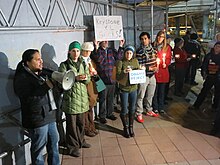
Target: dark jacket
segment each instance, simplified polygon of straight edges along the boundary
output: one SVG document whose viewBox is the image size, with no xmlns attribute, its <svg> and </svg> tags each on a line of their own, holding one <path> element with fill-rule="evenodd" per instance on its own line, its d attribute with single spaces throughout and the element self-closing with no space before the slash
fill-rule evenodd
<svg viewBox="0 0 220 165">
<path fill-rule="evenodd" d="M 206 55 L 205 55 L 204 59 L 202 63 L 201 69 L 201 73 L 203 77 L 206 76 L 215 76 L 220 77 L 220 55 L 216 54 L 214 54 L 214 50 L 210 50 L 212 51 Z M 211 63 L 214 64 L 216 69 L 218 69 L 215 74 L 210 74 L 210 69 L 213 65 L 211 67 Z"/>
<path fill-rule="evenodd" d="M 22 64 L 23 63 L 19 63 L 16 69 L 16 71 L 14 79 L 14 90 L 18 97 L 19 97 L 21 105 L 22 123 L 23 127 L 26 128 L 31 129 L 43 126 L 47 124 L 55 121 L 55 110 L 52 110 L 51 106 L 48 92 L 50 89 L 41 76 L 35 74 L 29 70 L 26 70 Z"/>
</svg>

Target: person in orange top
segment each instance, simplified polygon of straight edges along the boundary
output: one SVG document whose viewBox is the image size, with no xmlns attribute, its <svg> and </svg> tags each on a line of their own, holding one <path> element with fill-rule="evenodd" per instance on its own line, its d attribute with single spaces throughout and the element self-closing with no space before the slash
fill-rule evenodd
<svg viewBox="0 0 220 165">
<path fill-rule="evenodd" d="M 159 31 L 153 44 L 153 46 L 157 52 L 157 60 L 158 70 L 155 74 L 156 81 L 157 83 L 155 92 L 153 100 L 153 108 L 155 113 L 164 113 L 164 105 L 165 87 L 166 83 L 170 82 L 169 81 L 169 73 L 168 66 L 170 65 L 171 61 L 171 47 L 167 44 L 166 39 L 166 35 L 164 31 Z"/>
</svg>

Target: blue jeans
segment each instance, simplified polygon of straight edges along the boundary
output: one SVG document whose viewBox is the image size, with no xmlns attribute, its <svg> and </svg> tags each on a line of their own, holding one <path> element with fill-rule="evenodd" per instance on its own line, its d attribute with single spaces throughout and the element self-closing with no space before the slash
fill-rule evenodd
<svg viewBox="0 0 220 165">
<path fill-rule="evenodd" d="M 135 113 L 135 107 L 137 99 L 137 90 L 130 92 L 121 91 L 120 93 L 121 105 L 122 108 L 120 113 L 121 115 L 125 115 L 129 113 L 128 112 L 131 114 Z M 129 111 L 128 108 L 128 103 L 129 105 Z"/>
<path fill-rule="evenodd" d="M 155 93 L 153 99 L 153 109 L 155 110 L 160 110 L 158 111 L 163 110 L 164 110 L 164 101 L 165 91 L 165 87 L 166 83 L 157 83 Z"/>
<path fill-rule="evenodd" d="M 47 152 L 48 154 L 48 161 L 47 159 L 48 165 L 60 165 L 59 155 L 59 151 L 58 146 L 59 137 L 56 125 L 56 122 L 53 122 L 43 126 L 33 129 L 28 129 L 31 140 L 31 156 L 32 164 L 35 165 L 44 165 L 44 161 L 43 150 L 46 145 Z"/>
<path fill-rule="evenodd" d="M 113 115 L 114 107 L 114 99 L 115 85 L 106 85 L 106 89 L 98 93 L 100 94 L 98 94 L 99 100 L 99 117 L 102 118 L 107 118 L 105 117 Z"/>
</svg>

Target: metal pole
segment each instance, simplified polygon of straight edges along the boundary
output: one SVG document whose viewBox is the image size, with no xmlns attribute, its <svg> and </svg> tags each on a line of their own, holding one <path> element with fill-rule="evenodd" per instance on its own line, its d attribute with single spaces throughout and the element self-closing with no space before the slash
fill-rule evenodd
<svg viewBox="0 0 220 165">
<path fill-rule="evenodd" d="M 215 36 L 217 32 L 217 28 L 218 16 L 218 0 L 216 0 L 216 11 L 215 15 L 216 15 L 215 19 L 214 23 L 215 21 L 214 32 L 214 36 Z"/>
<path fill-rule="evenodd" d="M 188 5 L 187 0 L 186 0 L 186 4 L 185 13 L 185 29 L 187 32 L 188 21 L 187 18 L 188 20 L 187 16 L 188 8 L 187 10 Z"/>
<path fill-rule="evenodd" d="M 153 23 L 154 16 L 154 14 L 153 16 L 154 12 L 153 9 L 154 11 L 153 6 L 153 2 L 154 4 L 153 0 L 151 0 L 151 37 L 153 41 L 153 36 L 154 32 L 153 34 L 154 21 Z"/>
<path fill-rule="evenodd" d="M 135 8 L 137 8 L 136 4 L 136 0 L 134 0 L 134 8 L 135 6 L 134 15 L 134 45 L 136 49 L 137 43 L 137 19 L 136 21 L 137 17 L 136 19 L 137 9 Z"/>
<path fill-rule="evenodd" d="M 168 24 L 168 12 L 169 8 L 168 5 L 167 0 L 166 1 L 166 24 L 165 28 L 166 32 L 167 33 L 169 25 Z"/>
</svg>

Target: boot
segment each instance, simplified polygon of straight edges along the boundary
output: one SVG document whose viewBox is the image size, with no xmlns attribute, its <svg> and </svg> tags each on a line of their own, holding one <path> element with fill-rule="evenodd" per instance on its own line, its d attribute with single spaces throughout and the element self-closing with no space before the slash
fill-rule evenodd
<svg viewBox="0 0 220 165">
<path fill-rule="evenodd" d="M 124 128 L 123 129 L 123 136 L 127 138 L 131 137 L 130 136 L 129 134 L 128 123 L 128 115 L 127 114 L 125 115 L 120 115 L 121 120 Z"/>
<path fill-rule="evenodd" d="M 133 113 L 129 113 L 129 133 L 131 137 L 134 137 L 135 135 L 133 130 L 133 126 L 134 118 L 135 114 Z"/>
</svg>

